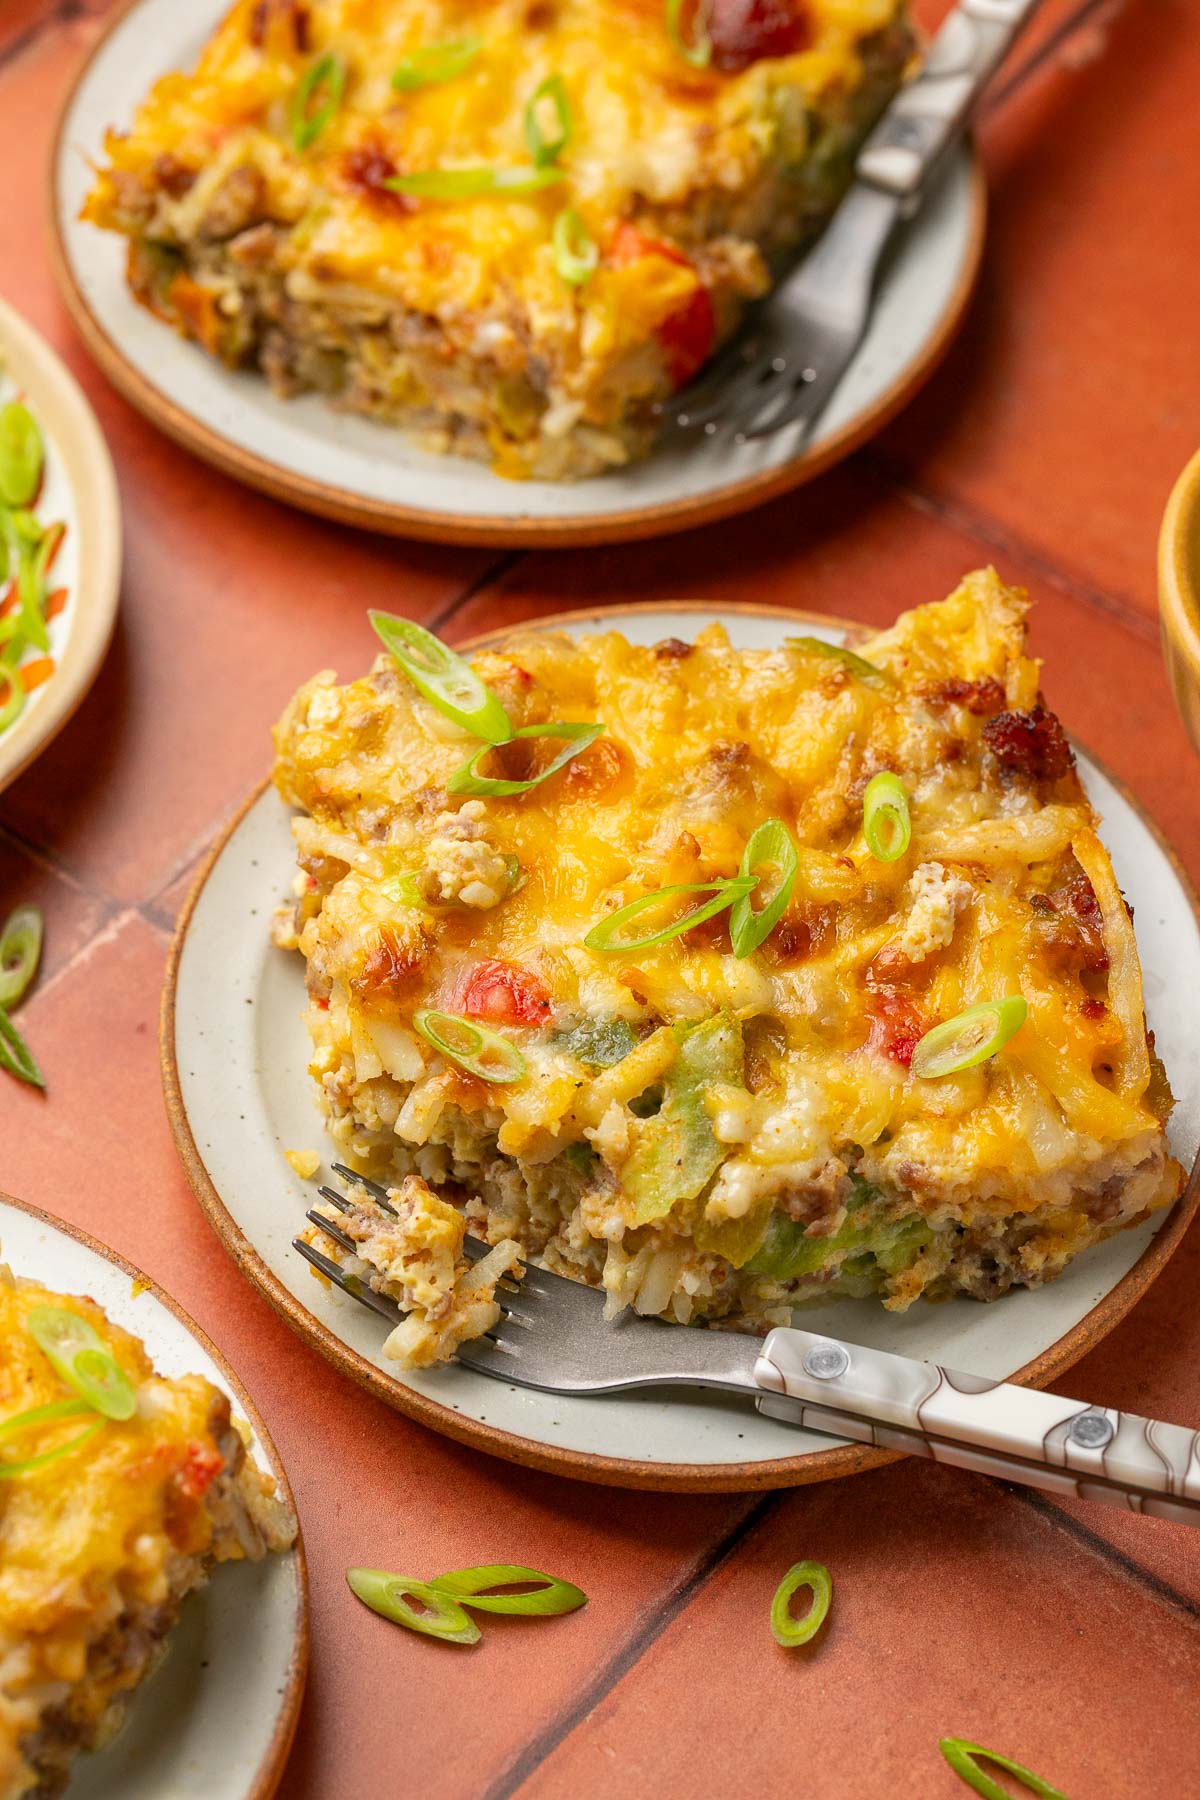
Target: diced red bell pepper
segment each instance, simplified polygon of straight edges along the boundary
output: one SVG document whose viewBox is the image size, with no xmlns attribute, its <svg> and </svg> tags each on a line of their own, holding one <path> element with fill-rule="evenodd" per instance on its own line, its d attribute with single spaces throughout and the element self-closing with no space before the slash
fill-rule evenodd
<svg viewBox="0 0 1200 1800">
<path fill-rule="evenodd" d="M 215 1447 L 196 1442 L 188 1444 L 183 1466 L 179 1475 L 179 1488 L 188 1499 L 198 1500 L 203 1496 L 224 1467 L 224 1459 Z"/>
<path fill-rule="evenodd" d="M 656 336 L 663 350 L 669 372 L 676 387 L 684 385 L 711 356 L 716 334 L 715 312 L 710 291 L 702 283 L 657 329 Z M 618 225 L 610 250 L 610 259 L 616 267 L 627 266 L 643 257 L 658 256 L 677 265 L 692 268 L 691 259 L 676 246 L 649 236 L 627 220 Z"/>
<path fill-rule="evenodd" d="M 888 1057 L 907 1068 L 910 1064 L 915 1047 L 929 1027 L 920 1010 L 908 995 L 889 992 L 877 992 L 872 996 L 869 1008 L 869 1028 L 867 1048 Z"/>
<path fill-rule="evenodd" d="M 476 964 L 467 978 L 459 1005 L 463 1016 L 509 1025 L 541 1025 L 552 1015 L 549 991 L 534 973 L 518 965 L 495 959 L 487 959 Z"/>
<path fill-rule="evenodd" d="M 706 24 L 713 51 L 712 63 L 723 72 L 735 74 L 761 59 L 791 55 L 806 48 L 811 40 L 811 28 L 803 0 L 710 0 Z"/>
</svg>

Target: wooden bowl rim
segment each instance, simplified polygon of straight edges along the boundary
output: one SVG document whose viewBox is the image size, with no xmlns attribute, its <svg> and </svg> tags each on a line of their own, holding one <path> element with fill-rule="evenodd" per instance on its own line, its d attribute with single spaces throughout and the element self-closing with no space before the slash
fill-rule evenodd
<svg viewBox="0 0 1200 1800">
<path fill-rule="evenodd" d="M 1163 632 L 1169 645 L 1184 662 L 1200 696 L 1200 450 L 1182 470 L 1170 496 L 1163 519 L 1158 546 L 1160 602 Z"/>
</svg>

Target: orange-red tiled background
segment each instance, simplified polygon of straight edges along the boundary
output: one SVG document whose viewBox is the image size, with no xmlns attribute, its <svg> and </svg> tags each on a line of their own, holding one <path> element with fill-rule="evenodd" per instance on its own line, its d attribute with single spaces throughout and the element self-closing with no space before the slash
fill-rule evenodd
<svg viewBox="0 0 1200 1800">
<path fill-rule="evenodd" d="M 637 1496 L 530 1474 L 442 1441 L 366 1397 L 313 1356 L 239 1277 L 188 1192 L 162 1113 L 157 1046 L 159 983 L 172 922 L 203 847 L 267 766 L 267 728 L 296 684 L 322 664 L 352 671 L 370 654 L 364 606 L 383 603 L 453 636 L 579 602 L 696 594 L 794 604 L 875 621 L 948 590 L 962 571 L 989 559 L 1037 595 L 1036 646 L 1048 659 L 1048 693 L 1070 727 L 1126 779 L 1200 877 L 1196 765 L 1174 714 L 1159 658 L 1154 591 L 1155 528 L 1173 477 L 1200 440 L 1200 10 L 1193 0 L 1133 0 L 1083 36 L 982 128 L 993 212 L 981 287 L 960 339 L 938 377 L 880 440 L 812 487 L 731 525 L 625 550 L 514 557 L 385 541 L 321 523 L 237 488 L 157 435 L 104 383 L 75 340 L 48 273 L 43 218 L 46 151 L 61 95 L 107 10 L 103 0 L 0 0 L 0 290 L 57 345 L 90 393 L 116 458 L 128 533 L 121 624 L 93 695 L 49 752 L 0 801 L 0 907 L 35 900 L 48 914 L 47 968 L 22 1018 L 50 1080 L 49 1098 L 0 1085 L 0 1185 L 86 1227 L 159 1278 L 217 1339 L 254 1392 L 291 1471 L 310 1551 L 315 1627 L 311 1688 L 282 1792 L 291 1800 L 707 1793 L 758 1799 L 795 1790 L 814 1800 L 936 1800 L 963 1792 L 935 1752 L 939 1734 L 964 1734 L 1016 1754 L 1079 1800 L 1200 1796 L 1200 1534 L 1095 1508 L 1061 1506 L 972 1477 L 907 1463 L 830 1487 L 759 1498 Z M 418 1572 L 495 1558 L 520 1560 L 573 1577 L 592 1597 L 585 1612 L 557 1622 L 492 1629 L 475 1652 L 442 1649 L 372 1619 L 347 1596 L 342 1570 L 356 1561 Z M 1148 1298 L 1063 1384 L 1095 1400 L 1200 1423 L 1200 1240 L 1195 1231 Z M 765 1608 L 781 1570 L 801 1556 L 826 1560 L 836 1580 L 835 1616 L 815 1652 L 786 1656 L 768 1638 Z M 1041 32 L 1072 7 L 1049 0 Z"/>
</svg>

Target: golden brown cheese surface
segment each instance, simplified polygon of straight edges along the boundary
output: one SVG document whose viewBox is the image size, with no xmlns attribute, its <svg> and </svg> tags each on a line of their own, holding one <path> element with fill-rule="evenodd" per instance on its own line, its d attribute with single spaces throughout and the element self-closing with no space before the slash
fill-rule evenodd
<svg viewBox="0 0 1200 1800">
<path fill-rule="evenodd" d="M 23 1719 L 22 1702 L 44 1691 L 46 1683 L 81 1684 L 90 1647 L 112 1629 L 123 1613 L 168 1601 L 171 1567 L 182 1557 L 204 1556 L 216 1547 L 203 1497 L 225 1464 L 217 1439 L 229 1430 L 229 1402 L 206 1379 L 194 1375 L 168 1380 L 157 1375 L 139 1340 L 110 1322 L 95 1303 L 83 1297 L 62 1297 L 0 1269 L 0 1425 L 16 1415 L 72 1396 L 26 1328 L 30 1311 L 39 1306 L 67 1307 L 90 1322 L 138 1390 L 138 1411 L 128 1422 L 110 1421 L 81 1448 L 28 1475 L 0 1480 L 0 1761 L 0 1792 L 19 1767 L 18 1737 L 36 1721 Z M 76 1692 L 77 1723 L 94 1724 L 129 1678 L 118 1660 Z M 4 1446 L 8 1462 L 71 1439 L 86 1421 L 75 1418 L 47 1428 L 35 1445 L 28 1434 Z"/>
<path fill-rule="evenodd" d="M 858 649 L 883 675 L 870 679 L 804 646 L 737 652 L 715 625 L 694 644 L 631 645 L 616 632 L 580 640 L 530 631 L 473 660 L 517 722 L 602 720 L 605 735 L 561 773 L 524 796 L 475 800 L 467 817 L 444 784 L 474 749 L 382 658 L 371 675 L 340 688 L 325 674 L 300 691 L 277 731 L 280 791 L 309 815 L 295 822 L 307 887 L 298 909 L 320 1079 L 340 1067 L 413 1082 L 433 1056 L 406 1028 L 421 1006 L 468 1012 L 473 994 L 532 1059 L 529 1079 L 506 1088 L 461 1081 L 456 1100 L 501 1122 L 499 1149 L 545 1161 L 604 1111 L 587 1100 L 616 1071 L 594 1076 L 563 1047 L 566 1033 L 582 1019 L 626 1019 L 645 1040 L 636 1055 L 650 1055 L 664 1025 L 729 1014 L 746 1034 L 747 1090 L 708 1098 L 729 1156 L 706 1200 L 709 1222 L 729 1221 L 838 1156 L 888 1192 L 906 1192 L 931 1214 L 943 1205 L 995 1215 L 1066 1203 L 1079 1180 L 1102 1180 L 1109 1156 L 1131 1171 L 1160 1144 L 1132 929 L 1059 725 L 1039 704 L 1039 665 L 1024 653 L 1026 599 L 987 571 L 969 577 L 947 602 L 919 608 Z M 763 947 L 742 961 L 732 956 L 726 918 L 630 956 L 587 949 L 583 937 L 606 913 L 668 883 L 701 883 L 736 874 L 749 835 L 770 815 L 784 820 L 799 846 L 800 870 L 787 914 Z M 992 1062 L 936 1082 L 912 1078 L 906 1059 L 921 1032 L 971 1004 L 1019 992 L 1029 1003 L 1028 1022 Z M 877 862 L 862 837 L 862 792 L 868 777 L 884 767 L 902 776 L 913 817 L 912 847 L 895 863 Z M 386 884 L 407 873 L 458 899 L 406 906 Z M 1154 1172 L 1144 1176 L 1149 1205 L 1170 1199 L 1178 1171 Z M 496 904 L 482 897 L 496 865 L 520 873 Z M 1079 1212 L 1062 1212 L 1061 1233 L 1095 1229 Z"/>
<path fill-rule="evenodd" d="M 119 177 L 151 171 L 163 156 L 171 159 L 170 185 L 182 195 L 174 223 L 183 238 L 227 171 L 249 161 L 266 180 L 268 216 L 306 227 L 289 248 L 295 267 L 324 281 L 376 289 L 417 310 L 478 308 L 507 286 L 520 291 L 538 329 L 573 321 L 575 297 L 555 273 L 550 224 L 568 198 L 602 242 L 634 202 L 685 209 L 697 195 L 750 185 L 774 153 L 774 92 L 793 91 L 795 107 L 836 108 L 861 79 L 861 45 L 901 15 L 901 0 L 804 0 L 804 50 L 729 74 L 690 67 L 670 42 L 659 0 L 407 0 L 239 0 L 204 50 L 194 72 L 165 76 L 147 98 L 129 135 L 109 134 L 110 170 L 102 174 L 87 215 L 109 225 L 120 210 Z M 562 159 L 569 181 L 538 196 L 413 203 L 386 192 L 381 183 L 390 174 L 445 168 L 529 165 L 522 115 L 540 83 L 561 76 L 571 111 L 571 137 Z M 291 98 L 305 73 L 328 50 L 343 57 L 349 70 L 344 101 L 317 141 L 303 153 L 294 150 L 288 121 Z M 465 39 L 478 40 L 480 54 L 457 79 L 398 94 L 390 82 L 394 69 L 410 53 Z M 611 268 L 587 290 L 591 335 L 625 331 L 631 277 Z M 640 303 L 661 318 L 696 281 L 687 269 L 661 266 Z"/>
</svg>

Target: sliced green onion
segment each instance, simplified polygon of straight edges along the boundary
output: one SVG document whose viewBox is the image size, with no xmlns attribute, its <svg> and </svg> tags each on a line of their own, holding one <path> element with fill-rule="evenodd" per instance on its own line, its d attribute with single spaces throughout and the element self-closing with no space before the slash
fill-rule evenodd
<svg viewBox="0 0 1200 1800">
<path fill-rule="evenodd" d="M 89 1322 L 77 1313 L 63 1307 L 39 1307 L 30 1312 L 27 1323 L 30 1333 L 59 1376 L 96 1410 L 109 1419 L 126 1420 L 136 1411 L 136 1389 Z"/>
<path fill-rule="evenodd" d="M 583 941 L 592 950 L 609 953 L 635 951 L 669 940 L 714 916 L 750 893 L 756 884 L 755 879 L 738 877 L 697 884 L 675 884 L 641 896 L 603 919 L 588 932 Z M 679 895 L 708 893 L 714 896 L 669 925 L 642 937 L 614 939 L 622 926 L 653 906 Z"/>
<path fill-rule="evenodd" d="M 692 23 L 690 43 L 684 36 L 683 15 L 686 0 L 666 0 L 666 27 L 673 44 L 683 58 L 695 67 L 704 68 L 711 63 L 713 48 L 709 27 L 709 0 L 700 0 Z"/>
<path fill-rule="evenodd" d="M 372 1610 L 391 1621 L 415 1632 L 448 1642 L 469 1645 L 478 1642 L 482 1632 L 477 1624 L 452 1597 L 428 1584 L 380 1570 L 355 1568 L 347 1570 L 347 1581 L 353 1593 Z M 419 1613 L 410 1602 L 414 1600 L 428 1610 Z"/>
<path fill-rule="evenodd" d="M 526 106 L 523 125 L 525 140 L 536 168 L 543 169 L 553 166 L 571 138 L 573 126 L 571 110 L 562 76 L 554 73 L 540 84 Z M 542 117 L 547 111 L 553 114 L 552 134 L 548 136 L 544 130 Z"/>
<path fill-rule="evenodd" d="M 484 744 L 446 783 L 447 792 L 477 795 L 507 796 L 525 793 L 549 779 L 600 737 L 606 729 L 602 723 L 588 722 L 554 721 L 549 723 L 518 728 L 511 734 L 514 740 L 546 737 L 566 739 L 564 747 L 537 776 L 521 781 L 487 777 L 477 774 L 478 763 L 491 746 Z"/>
<path fill-rule="evenodd" d="M 786 1649 L 808 1643 L 821 1627 L 829 1611 L 832 1592 L 832 1584 L 828 1569 L 820 1563 L 811 1560 L 797 1563 L 790 1568 L 780 1583 L 772 1600 L 770 1612 L 771 1630 L 777 1642 Z M 789 1610 L 791 1597 L 800 1587 L 808 1587 L 812 1593 L 812 1603 L 807 1613 L 797 1620 Z"/>
<path fill-rule="evenodd" d="M 491 194 L 508 195 L 530 193 L 559 183 L 565 179 L 564 172 L 556 167 L 481 167 L 422 170 L 387 178 L 382 185 L 395 192 L 421 198 L 452 200 Z"/>
<path fill-rule="evenodd" d="M 986 1800 L 1012 1800 L 1010 1791 L 978 1768 L 975 1758 L 981 1757 L 1003 1769 L 1041 1800 L 1068 1800 L 1062 1791 L 1014 1760 L 963 1739 L 946 1738 L 939 1741 L 939 1748 L 948 1764 L 963 1781 Z"/>
<path fill-rule="evenodd" d="M 399 666 L 426 699 L 457 725 L 492 744 L 507 742 L 514 733 L 502 704 L 475 673 L 468 663 L 429 631 L 411 621 L 373 609 L 368 614 L 372 626 Z"/>
<path fill-rule="evenodd" d="M 89 1401 L 93 1408 L 107 1418 L 122 1421 L 132 1417 L 137 1405 L 136 1389 L 109 1349 L 89 1349 L 81 1350 L 75 1357 L 71 1382 L 83 1398 Z"/>
<path fill-rule="evenodd" d="M 45 575 L 51 551 L 61 539 L 63 526 L 52 527 L 45 532 L 31 513 L 19 510 L 6 511 L 0 507 L 0 526 L 7 541 L 10 565 L 15 571 L 19 605 L 16 613 L 0 623 L 3 628 L 0 637 L 11 640 L 5 656 L 15 664 L 27 641 L 45 652 L 49 650 L 49 639 L 43 614 Z"/>
<path fill-rule="evenodd" d="M 48 1423 L 89 1413 L 95 1410 L 81 1399 L 65 1399 L 26 1410 L 0 1423 L 0 1440 L 15 1436 Z"/>
<path fill-rule="evenodd" d="M 769 819 L 758 827 L 746 845 L 739 871 L 740 879 L 752 879 L 762 863 L 774 864 L 779 869 L 779 884 L 771 898 L 756 913 L 753 909 L 749 892 L 735 901 L 730 915 L 730 938 L 736 958 L 746 958 L 765 940 L 784 913 L 793 891 L 799 864 L 799 857 L 793 840 L 785 825 L 777 819 Z"/>
<path fill-rule="evenodd" d="M 40 957 L 43 939 L 43 918 L 39 908 L 25 905 L 14 910 L 0 932 L 0 1007 L 6 1010 L 16 1005 L 26 992 L 35 975 Z"/>
<path fill-rule="evenodd" d="M 416 49 L 400 60 L 391 78 L 392 87 L 399 91 L 414 91 L 426 86 L 446 83 L 464 73 L 476 59 L 483 46 L 480 37 L 468 37 L 438 45 Z"/>
<path fill-rule="evenodd" d="M 861 680 L 893 684 L 893 678 L 887 671 L 871 663 L 847 647 L 813 636 L 800 636 L 786 638 L 787 645 L 808 654 L 820 656 L 840 663 Z"/>
<path fill-rule="evenodd" d="M 0 1067 L 24 1082 L 44 1090 L 46 1085 L 44 1076 L 21 1034 L 4 1009 L 0 1007 Z"/>
<path fill-rule="evenodd" d="M 12 508 L 26 508 L 37 495 L 44 467 L 44 446 L 41 431 L 29 410 L 19 402 L 13 400 L 0 409 L 0 501 Z"/>
<path fill-rule="evenodd" d="M 290 110 L 290 125 L 293 146 L 298 153 L 307 150 L 325 130 L 340 106 L 344 93 L 347 71 L 345 61 L 334 52 L 328 52 L 310 65 L 294 92 Z M 312 106 L 315 95 L 318 104 Z"/>
<path fill-rule="evenodd" d="M 439 1592 L 451 1594 L 462 1606 L 496 1613 L 527 1616 L 555 1616 L 571 1612 L 586 1604 L 587 1595 L 573 1584 L 521 1565 L 486 1565 L 449 1572 L 435 1577 L 431 1585 Z M 488 1590 L 518 1584 L 541 1584 L 523 1593 L 493 1593 Z"/>
<path fill-rule="evenodd" d="M 7 683 L 7 697 L 0 705 L 0 733 L 10 727 L 22 713 L 27 700 L 27 692 L 19 670 L 14 664 L 0 657 L 0 682 Z M 17 648 L 18 655 L 23 647 L 23 641 Z"/>
<path fill-rule="evenodd" d="M 874 858 L 883 862 L 895 861 L 906 853 L 911 841 L 911 824 L 906 790 L 900 778 L 891 771 L 881 771 L 872 777 L 865 790 L 863 804 L 863 829 L 867 844 Z"/>
<path fill-rule="evenodd" d="M 419 884 L 419 875 L 413 871 L 406 871 L 381 881 L 379 890 L 383 896 L 397 904 L 431 911 L 431 904 L 424 895 Z"/>
<path fill-rule="evenodd" d="M 414 1014 L 412 1022 L 419 1034 L 439 1052 L 479 1079 L 495 1083 L 512 1083 L 523 1079 L 528 1071 L 525 1059 L 516 1047 L 498 1032 L 462 1016 L 431 1009 L 424 1009 Z"/>
<path fill-rule="evenodd" d="M 17 617 L 20 631 L 26 641 L 44 652 L 49 652 L 50 642 L 44 616 L 45 582 L 42 570 L 44 560 L 40 552 L 23 547 L 18 558 L 17 588 L 19 603 Z"/>
<path fill-rule="evenodd" d="M 963 1071 L 988 1060 L 1007 1044 L 1026 1020 L 1028 1008 L 1022 995 L 1013 995 L 999 1000 L 983 1002 L 968 1008 L 946 1021 L 934 1027 L 921 1038 L 914 1049 L 910 1065 L 912 1074 L 925 1079 L 931 1079 Z"/>
<path fill-rule="evenodd" d="M 106 1421 L 101 1417 L 71 1440 L 50 1450 L 16 1462 L 0 1462 L 0 1480 L 17 1478 L 42 1469 L 81 1447 L 104 1428 Z"/>
<path fill-rule="evenodd" d="M 591 277 L 599 263 L 599 246 L 576 209 L 569 207 L 563 209 L 556 217 L 553 229 L 552 240 L 556 270 L 562 279 L 572 285 L 582 285 Z"/>
</svg>

